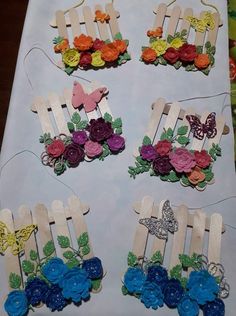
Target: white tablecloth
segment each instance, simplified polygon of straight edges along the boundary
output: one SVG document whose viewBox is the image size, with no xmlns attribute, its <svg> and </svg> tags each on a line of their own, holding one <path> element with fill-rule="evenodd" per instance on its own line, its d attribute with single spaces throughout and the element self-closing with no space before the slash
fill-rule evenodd
<svg viewBox="0 0 236 316">
<path fill-rule="evenodd" d="M 193 189 L 181 187 L 179 183 L 173 184 L 163 182 L 146 174 L 138 176 L 135 181 L 129 178 L 126 168 L 134 163 L 133 150 L 143 136 L 149 119 L 152 102 L 160 96 L 172 101 L 197 96 L 216 94 L 220 92 L 229 91 L 228 67 L 227 9 L 226 1 L 215 0 L 225 25 L 219 30 L 216 57 L 216 66 L 207 77 L 200 73 L 189 73 L 182 70 L 175 71 L 172 67 L 160 67 L 147 66 L 139 61 L 140 47 L 147 43 L 146 31 L 152 26 L 154 17 L 152 11 L 159 2 L 153 0 L 147 1 L 134 0 L 130 1 L 116 0 L 115 7 L 121 13 L 119 24 L 124 37 L 130 40 L 129 50 L 132 55 L 132 61 L 116 69 L 81 72 L 76 73 L 92 80 L 98 80 L 110 88 L 109 103 L 115 117 L 122 116 L 126 141 L 126 149 L 122 154 L 108 158 L 103 162 L 83 163 L 79 168 L 66 171 L 59 179 L 71 186 L 81 199 L 90 205 L 91 209 L 86 218 L 95 253 L 102 259 L 107 272 L 101 293 L 92 296 L 90 301 L 77 308 L 72 305 L 64 309 L 59 315 L 74 315 L 78 312 L 81 316 L 126 315 L 176 315 L 176 311 L 163 308 L 157 311 L 148 310 L 137 299 L 121 295 L 121 275 L 127 269 L 126 261 L 127 253 L 131 249 L 138 216 L 132 209 L 132 203 L 146 195 L 152 195 L 157 202 L 168 197 L 175 206 L 184 203 L 190 207 L 205 205 L 235 194 L 235 185 L 232 124 L 231 111 L 228 106 L 224 112 L 231 130 L 229 136 L 223 136 L 221 144 L 223 155 L 214 166 L 216 183 L 201 193 Z M 29 111 L 34 96 L 39 95 L 46 97 L 51 90 L 60 94 L 65 87 L 72 87 L 73 79 L 52 65 L 40 51 L 33 51 L 26 60 L 25 65 L 34 88 L 32 92 L 27 79 L 23 64 L 24 56 L 33 45 L 41 46 L 53 59 L 59 58 L 54 55 L 52 47 L 52 39 L 57 35 L 57 31 L 49 26 L 49 21 L 57 9 L 63 9 L 74 5 L 74 0 L 34 0 L 30 0 L 19 53 L 4 139 L 2 147 L 1 164 L 21 150 L 28 149 L 39 155 L 44 147 L 38 141 L 41 130 L 37 115 Z M 1 208 L 10 208 L 14 213 L 21 204 L 26 204 L 33 208 L 37 202 L 42 202 L 49 206 L 53 199 L 62 199 L 65 203 L 72 192 L 49 176 L 46 169 L 53 175 L 53 171 L 43 166 L 33 155 L 25 153 L 12 160 L 2 171 L 0 186 Z M 236 257 L 236 231 L 228 227 L 222 241 L 222 259 L 231 287 L 231 295 L 226 301 L 226 316 L 234 316 L 236 307 L 236 271 L 235 267 Z M 224 222 L 236 226 L 235 200 L 229 200 L 205 209 L 208 213 L 219 212 L 224 216 Z M 224 96 L 221 97 L 184 103 L 183 107 L 194 106 L 201 112 L 207 109 L 221 113 Z M 199 13 L 202 8 L 199 1 L 188 0 L 178 0 L 180 5 L 193 7 Z M 1 275 L 1 295 L 6 294 L 6 281 L 3 270 L 3 259 L 0 263 Z M 35 310 L 34 316 L 46 315 L 50 312 L 45 308 Z M 97 1 L 88 0 L 85 4 L 92 5 Z"/>
</svg>

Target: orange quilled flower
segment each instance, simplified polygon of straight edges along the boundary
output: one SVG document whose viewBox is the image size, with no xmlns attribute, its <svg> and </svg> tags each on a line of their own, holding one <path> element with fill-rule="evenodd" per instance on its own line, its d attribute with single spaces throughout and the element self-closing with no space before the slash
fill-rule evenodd
<svg viewBox="0 0 236 316">
<path fill-rule="evenodd" d="M 96 23 L 98 21 L 102 23 L 103 23 L 110 20 L 110 16 L 104 12 L 103 12 L 100 10 L 96 10 L 95 13 L 95 19 Z"/>
<path fill-rule="evenodd" d="M 64 38 L 66 39 L 62 39 L 59 43 L 54 46 L 54 49 L 55 53 L 61 53 L 68 49 L 69 49 L 69 43 L 68 39 Z"/>
<path fill-rule="evenodd" d="M 189 182 L 193 184 L 193 185 L 197 185 L 199 183 L 205 180 L 205 175 L 202 171 L 201 168 L 200 168 L 196 166 L 191 172 L 187 174 Z"/>
<path fill-rule="evenodd" d="M 119 51 L 117 49 L 114 44 L 110 43 L 111 44 L 104 45 L 101 49 L 101 56 L 104 61 L 108 62 L 112 62 L 117 60 L 119 56 Z"/>
<path fill-rule="evenodd" d="M 194 59 L 194 63 L 196 67 L 200 69 L 204 69 L 208 67 L 210 63 L 210 59 L 208 55 L 209 54 L 200 54 Z"/>
<path fill-rule="evenodd" d="M 113 43 L 113 44 L 120 53 L 122 54 L 127 50 L 127 46 L 125 41 L 123 40 L 115 40 Z"/>
<path fill-rule="evenodd" d="M 154 49 L 150 48 L 147 48 L 143 50 L 141 58 L 147 63 L 151 63 L 155 61 L 157 57 L 157 55 Z"/>
<path fill-rule="evenodd" d="M 158 37 L 162 37 L 163 29 L 162 27 L 158 27 L 154 30 L 149 30 L 147 31 L 147 35 L 148 37 L 152 37 L 156 38 Z"/>
<path fill-rule="evenodd" d="M 85 51 L 90 49 L 93 45 L 93 40 L 91 36 L 87 36 L 83 34 L 82 34 L 78 37 L 76 36 L 73 43 L 75 48 L 79 50 L 80 51 Z"/>
</svg>

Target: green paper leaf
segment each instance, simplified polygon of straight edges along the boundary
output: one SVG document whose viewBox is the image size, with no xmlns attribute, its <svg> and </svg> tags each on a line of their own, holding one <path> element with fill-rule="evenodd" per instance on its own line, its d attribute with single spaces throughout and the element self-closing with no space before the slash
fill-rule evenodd
<svg viewBox="0 0 236 316">
<path fill-rule="evenodd" d="M 156 67 L 159 63 L 158 57 L 153 63 Z"/>
<path fill-rule="evenodd" d="M 88 121 L 84 120 L 80 121 L 77 125 L 76 123 L 76 129 L 77 131 L 86 129 L 87 125 L 88 125 Z"/>
<path fill-rule="evenodd" d="M 177 176 L 176 172 L 172 170 L 169 174 L 168 176 L 168 180 L 171 182 L 176 182 L 180 180 L 180 177 Z"/>
<path fill-rule="evenodd" d="M 115 34 L 114 39 L 115 40 L 122 40 L 122 34 L 119 32 Z"/>
<path fill-rule="evenodd" d="M 184 174 L 181 178 L 182 183 L 187 186 L 191 185 L 188 179 Z"/>
<path fill-rule="evenodd" d="M 122 122 L 121 118 L 118 118 L 113 121 L 115 122 L 112 122 L 112 127 L 113 129 L 122 127 Z"/>
<path fill-rule="evenodd" d="M 123 295 L 127 295 L 129 293 L 126 287 L 123 285 L 121 289 Z"/>
<path fill-rule="evenodd" d="M 182 66 L 182 62 L 181 61 L 178 61 L 172 65 L 176 68 L 174 69 L 178 69 Z"/>
<path fill-rule="evenodd" d="M 180 136 L 185 135 L 186 135 L 188 131 L 188 126 L 183 126 L 179 127 L 177 131 L 177 135 L 182 135 Z"/>
<path fill-rule="evenodd" d="M 151 164 L 150 163 L 150 162 L 146 160 L 143 160 L 141 156 L 137 156 L 139 157 L 136 157 L 136 161 L 141 165 L 143 166 Z"/>
<path fill-rule="evenodd" d="M 115 134 L 121 135 L 122 133 L 123 132 L 121 127 L 115 129 Z"/>
<path fill-rule="evenodd" d="M 57 174 L 55 175 L 59 175 L 63 174 L 66 169 L 66 164 L 62 161 L 58 161 L 60 162 L 56 162 L 54 166 L 54 172 Z"/>
<path fill-rule="evenodd" d="M 73 123 L 72 122 L 68 122 L 67 125 L 68 128 L 71 133 L 75 131 L 75 127 Z"/>
<path fill-rule="evenodd" d="M 112 123 L 112 116 L 108 113 L 106 112 L 104 115 L 104 119 L 107 123 L 108 122 Z"/>
<path fill-rule="evenodd" d="M 180 37 L 185 37 L 188 33 L 186 29 L 183 29 L 180 34 L 182 36 Z"/>
<path fill-rule="evenodd" d="M 30 258 L 32 261 L 36 261 L 38 258 L 38 253 L 36 251 L 32 250 L 30 252 Z"/>
<path fill-rule="evenodd" d="M 74 255 L 73 251 L 67 251 L 63 253 L 63 257 L 67 259 L 70 259 L 74 257 Z"/>
<path fill-rule="evenodd" d="M 83 256 L 88 255 L 90 253 L 90 249 L 89 245 L 87 245 L 81 248 L 82 257 Z"/>
<path fill-rule="evenodd" d="M 211 68 L 209 66 L 208 68 L 201 70 L 203 74 L 204 73 L 206 75 L 208 75 L 210 72 Z"/>
<path fill-rule="evenodd" d="M 60 36 L 56 37 L 53 39 L 53 44 L 55 44 L 55 45 L 60 43 L 60 42 L 64 40 L 64 38 Z"/>
<path fill-rule="evenodd" d="M 163 257 L 160 251 L 155 252 L 152 256 L 151 259 L 151 260 L 153 263 L 157 263 L 162 264 L 163 262 Z"/>
<path fill-rule="evenodd" d="M 167 65 L 167 61 L 161 56 L 160 57 L 159 55 L 158 60 L 161 65 Z"/>
<path fill-rule="evenodd" d="M 99 156 L 99 160 L 104 161 L 105 157 L 109 156 L 111 153 L 111 152 L 108 145 L 105 143 L 103 145 L 103 151 L 101 156 Z"/>
<path fill-rule="evenodd" d="M 9 284 L 12 289 L 19 289 L 21 286 L 21 276 L 15 273 L 13 273 L 11 272 L 9 276 Z"/>
<path fill-rule="evenodd" d="M 123 41 L 125 42 L 128 47 L 129 45 L 129 40 L 128 41 L 127 39 Z"/>
<path fill-rule="evenodd" d="M 141 50 L 143 51 L 147 49 L 148 48 L 150 47 L 147 46 L 142 46 Z"/>
<path fill-rule="evenodd" d="M 196 49 L 197 54 L 202 54 L 203 52 L 203 46 L 197 46 Z"/>
<path fill-rule="evenodd" d="M 212 181 L 213 177 L 214 179 L 214 174 L 211 169 L 202 169 L 203 173 L 204 171 L 205 177 L 205 181 L 208 182 Z"/>
<path fill-rule="evenodd" d="M 71 75 L 73 72 L 75 68 L 74 68 L 67 66 L 66 66 L 64 70 L 67 74 L 67 75 Z"/>
<path fill-rule="evenodd" d="M 151 44 L 157 41 L 158 40 L 154 37 L 150 37 L 149 42 Z"/>
<path fill-rule="evenodd" d="M 128 266 L 133 267 L 137 265 L 138 263 L 138 259 L 136 255 L 132 252 L 129 252 L 128 255 L 127 260 Z"/>
<path fill-rule="evenodd" d="M 171 43 L 174 38 L 173 36 L 169 35 L 167 37 L 167 43 Z"/>
<path fill-rule="evenodd" d="M 57 239 L 60 247 L 62 248 L 66 248 L 70 247 L 70 241 L 68 237 L 66 236 L 58 236 Z"/>
<path fill-rule="evenodd" d="M 50 133 L 44 133 L 41 137 L 40 135 L 39 142 L 41 143 L 45 143 L 43 144 L 48 145 L 52 143 L 53 142 L 53 138 L 52 140 Z"/>
<path fill-rule="evenodd" d="M 192 261 L 191 257 L 185 254 L 180 254 L 179 257 L 179 259 L 183 268 L 187 268 L 192 267 Z"/>
<path fill-rule="evenodd" d="M 142 144 L 145 145 L 151 145 L 152 143 L 151 139 L 147 136 L 146 135 L 143 139 Z"/>
<path fill-rule="evenodd" d="M 173 137 L 174 131 L 170 128 L 168 128 L 166 132 L 169 137 Z"/>
<path fill-rule="evenodd" d="M 191 71 L 196 70 L 196 68 L 194 64 L 190 64 L 186 66 L 185 69 L 187 71 Z"/>
<path fill-rule="evenodd" d="M 177 138 L 177 142 L 182 145 L 187 145 L 189 143 L 190 139 L 188 137 L 184 136 L 180 136 Z"/>
<path fill-rule="evenodd" d="M 105 39 L 105 44 L 108 44 L 112 42 L 110 41 L 112 40 L 108 39 L 106 41 Z"/>
<path fill-rule="evenodd" d="M 180 280 L 180 282 L 183 288 L 186 289 L 187 284 L 188 280 L 186 277 L 181 277 Z"/>
<path fill-rule="evenodd" d="M 81 119 L 81 118 L 78 112 L 74 112 L 71 119 L 72 123 L 76 124 L 75 125 L 80 123 Z"/>
<path fill-rule="evenodd" d="M 168 181 L 169 178 L 168 175 L 161 175 L 160 178 L 162 181 Z"/>
<path fill-rule="evenodd" d="M 100 288 L 102 280 L 103 279 L 94 279 L 96 280 L 92 280 L 92 289 L 96 291 Z"/>
<path fill-rule="evenodd" d="M 34 272 L 34 267 L 35 267 L 33 262 L 32 262 L 28 260 L 23 260 L 22 265 L 22 271 L 23 269 L 24 273 L 29 274 Z"/>
<path fill-rule="evenodd" d="M 215 55 L 216 51 L 216 47 L 214 46 L 213 46 L 209 49 L 211 54 L 214 55 Z"/>
<path fill-rule="evenodd" d="M 55 252 L 55 247 L 53 241 L 48 241 L 44 247 L 43 248 L 43 252 L 46 257 L 48 257 L 53 254 L 54 250 Z"/>
<path fill-rule="evenodd" d="M 71 259 L 66 262 L 67 267 L 70 269 L 75 268 L 73 267 L 78 267 L 80 263 L 79 263 L 78 259 L 74 258 Z"/>
<path fill-rule="evenodd" d="M 211 48 L 211 44 L 210 41 L 207 41 L 205 45 L 205 46 L 207 49 Z"/>
<path fill-rule="evenodd" d="M 207 182 L 205 181 L 198 183 L 197 186 L 202 189 L 206 187 L 207 186 Z"/>
<path fill-rule="evenodd" d="M 89 237 L 87 232 L 82 233 L 80 236 L 79 236 L 77 240 L 78 244 L 79 247 L 83 247 L 87 245 L 88 245 L 89 241 Z"/>
<path fill-rule="evenodd" d="M 182 265 L 177 265 L 173 267 L 170 271 L 170 277 L 173 278 L 180 280 L 182 275 Z"/>
</svg>

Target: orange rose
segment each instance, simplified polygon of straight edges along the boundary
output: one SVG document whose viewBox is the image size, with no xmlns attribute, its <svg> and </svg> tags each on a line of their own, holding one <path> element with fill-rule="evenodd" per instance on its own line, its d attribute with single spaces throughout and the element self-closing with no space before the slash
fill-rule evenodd
<svg viewBox="0 0 236 316">
<path fill-rule="evenodd" d="M 156 60 L 157 56 L 157 55 L 154 49 L 150 48 L 147 48 L 143 50 L 141 58 L 143 58 L 141 59 L 148 63 L 154 62 Z"/>
<path fill-rule="evenodd" d="M 85 51 L 90 49 L 93 45 L 93 40 L 91 36 L 87 36 L 83 34 L 82 34 L 78 37 L 76 36 L 73 43 L 75 48 L 76 48 L 80 51 Z"/>
<path fill-rule="evenodd" d="M 119 53 L 123 54 L 127 49 L 127 46 L 125 41 L 121 40 L 115 40 L 113 43 L 113 44 L 119 52 Z"/>
<path fill-rule="evenodd" d="M 110 20 L 110 16 L 109 15 L 105 13 L 100 10 L 96 10 L 95 13 L 95 21 L 101 21 L 99 22 L 103 23 Z"/>
<path fill-rule="evenodd" d="M 54 46 L 54 49 L 55 53 L 59 53 L 63 52 L 68 49 L 69 49 L 69 43 L 68 39 L 63 39 L 63 40 Z"/>
<path fill-rule="evenodd" d="M 119 56 L 119 51 L 117 49 L 114 44 L 110 43 L 106 45 L 104 45 L 101 49 L 101 56 L 103 60 L 108 62 L 112 62 L 117 60 Z"/>
<path fill-rule="evenodd" d="M 196 166 L 191 172 L 187 174 L 189 182 L 193 184 L 194 185 L 196 185 L 200 182 L 204 181 L 206 176 L 205 175 L 201 170 L 202 169 Z"/>
<path fill-rule="evenodd" d="M 208 55 L 209 54 L 200 54 L 194 59 L 194 63 L 196 67 L 200 69 L 204 69 L 208 67 L 210 63 L 210 59 Z"/>
<path fill-rule="evenodd" d="M 147 36 L 150 37 L 162 37 L 163 29 L 162 27 L 158 27 L 154 30 L 148 30 L 147 32 Z"/>
</svg>

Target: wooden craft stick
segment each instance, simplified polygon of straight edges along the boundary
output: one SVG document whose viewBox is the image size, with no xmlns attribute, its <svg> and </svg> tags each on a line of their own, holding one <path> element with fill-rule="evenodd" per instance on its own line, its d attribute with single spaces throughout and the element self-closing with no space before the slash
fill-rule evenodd
<svg viewBox="0 0 236 316">
<path fill-rule="evenodd" d="M 86 223 L 84 219 L 84 216 L 81 210 L 82 210 L 82 208 L 80 200 L 75 196 L 71 196 L 68 200 L 68 203 L 72 219 L 74 228 L 76 233 L 77 238 L 78 237 L 83 233 L 88 231 Z M 84 259 L 88 259 L 94 257 L 91 242 L 89 242 L 90 252 L 88 255 L 84 256 Z"/>
<path fill-rule="evenodd" d="M 102 23 L 99 21 L 97 21 L 97 24 L 101 40 L 105 41 L 109 39 L 110 39 L 109 33 L 108 31 L 107 24 L 106 22 Z M 95 8 L 95 13 L 97 10 L 101 10 L 99 11 L 103 12 L 102 6 L 100 5 L 96 5 Z"/>
<path fill-rule="evenodd" d="M 6 251 L 5 252 L 4 257 L 6 273 L 7 281 L 9 278 L 10 273 L 15 273 L 19 275 L 21 275 L 19 258 L 18 255 L 13 255 L 11 251 L 11 247 L 8 247 Z M 2 221 L 7 227 L 10 231 L 12 233 L 14 233 L 15 229 L 13 219 L 12 212 L 8 209 L 4 209 L 0 211 L 0 221 Z M 11 290 L 10 284 L 9 286 L 9 290 Z"/>
<path fill-rule="evenodd" d="M 192 150 L 201 151 L 204 145 L 205 139 L 206 139 L 206 135 L 205 134 L 202 140 L 196 139 L 198 138 L 193 138 L 192 144 L 191 148 Z M 200 123 L 205 123 L 206 120 L 209 114 L 209 112 L 204 112 L 201 117 L 200 121 L 202 122 Z"/>
<path fill-rule="evenodd" d="M 53 241 L 52 233 L 51 232 L 49 221 L 48 212 L 47 208 L 42 204 L 37 204 L 34 209 L 34 215 L 36 224 L 37 222 L 38 230 L 37 236 L 39 239 L 41 244 L 41 248 L 43 248 L 49 241 Z M 55 256 L 55 251 L 54 254 Z"/>
<path fill-rule="evenodd" d="M 223 222 L 222 217 L 220 214 L 216 214 L 216 213 L 211 216 L 210 231 L 209 235 L 208 252 L 208 260 L 209 262 L 220 263 L 221 243 L 221 238 L 222 240 L 221 234 Z"/>
<path fill-rule="evenodd" d="M 180 106 L 178 102 L 174 102 L 171 107 L 166 119 L 166 121 L 164 127 L 165 130 L 168 130 L 168 128 L 172 128 L 170 129 L 174 130 L 177 122 L 180 110 Z"/>
<path fill-rule="evenodd" d="M 55 222 L 56 228 L 57 236 L 64 236 L 69 238 L 69 239 L 71 243 L 70 233 L 68 227 L 65 213 L 63 204 L 61 201 L 57 200 L 56 200 L 52 202 L 52 206 L 51 206 Z M 67 250 L 69 250 L 69 248 L 63 248 L 63 252 Z"/>
<path fill-rule="evenodd" d="M 165 3 L 161 3 L 158 7 L 156 12 L 157 12 L 153 27 L 153 31 L 154 30 L 159 27 L 162 27 L 164 22 L 167 9 L 167 5 Z"/>
<path fill-rule="evenodd" d="M 178 25 L 180 14 L 181 16 L 181 8 L 179 6 L 175 6 L 172 11 L 168 26 L 167 31 L 167 33 L 166 38 L 169 35 L 174 36 L 175 33 Z"/>
<path fill-rule="evenodd" d="M 132 252 L 139 258 L 140 257 L 144 257 L 145 253 L 148 235 L 148 231 L 147 227 L 141 224 L 138 224 L 138 226 L 136 230 Z M 141 206 L 141 210 L 140 214 L 139 219 L 147 218 L 151 216 L 153 209 L 154 201 L 152 197 L 146 196 L 142 199 Z"/>
<path fill-rule="evenodd" d="M 65 88 L 67 89 L 64 89 L 64 93 L 63 93 L 65 101 L 66 106 L 68 110 L 70 117 L 72 117 L 72 116 L 76 111 L 77 110 L 73 107 L 72 102 L 72 91 L 73 90 Z"/>
<path fill-rule="evenodd" d="M 41 97 L 36 97 L 34 100 L 34 104 L 39 117 L 40 122 L 43 133 L 50 133 L 52 137 L 55 135 L 53 127 L 51 123 L 47 107 L 43 98 Z"/>
<path fill-rule="evenodd" d="M 222 115 L 221 115 L 216 118 L 216 123 L 217 133 L 215 137 L 213 138 L 208 139 L 208 148 L 211 148 L 213 144 L 219 144 L 221 139 L 225 124 L 225 117 Z"/>
<path fill-rule="evenodd" d="M 208 43 L 208 41 L 210 42 L 212 46 L 216 46 L 215 45 L 217 38 L 219 28 L 218 26 L 220 23 L 220 17 L 219 12 L 218 14 L 217 12 L 213 14 L 213 18 L 215 23 L 215 28 L 213 30 L 209 30 L 207 38 L 206 42 L 207 41 Z"/>
<path fill-rule="evenodd" d="M 184 116 L 183 120 L 181 125 L 184 126 L 188 126 L 188 133 L 185 135 L 188 137 L 190 133 L 190 125 L 187 119 L 186 118 L 187 115 L 196 115 L 195 110 L 192 108 L 190 108 L 186 110 Z M 179 148 L 179 147 L 183 146 L 177 142 L 175 142 L 175 147 Z"/>
<path fill-rule="evenodd" d="M 107 3 L 105 7 L 106 12 L 110 17 L 109 24 L 111 31 L 111 33 L 114 40 L 115 35 L 120 32 L 119 26 L 117 20 L 117 16 L 112 3 Z"/>
<path fill-rule="evenodd" d="M 184 11 L 183 15 L 183 19 L 181 25 L 180 31 L 186 30 L 187 32 L 187 36 L 186 36 L 187 38 L 190 30 L 190 22 L 186 20 L 187 17 L 192 16 L 193 16 L 193 12 L 192 8 L 186 8 Z"/>
<path fill-rule="evenodd" d="M 18 211 L 19 217 L 20 222 L 21 220 L 21 225 L 17 227 L 20 229 L 26 226 L 33 224 L 33 222 L 32 215 L 30 210 L 26 205 L 22 205 L 19 209 Z M 24 252 L 26 260 L 30 259 L 30 251 L 33 250 L 37 252 L 37 247 L 35 237 L 35 232 L 33 232 L 30 237 L 25 243 L 25 250 Z"/>
<path fill-rule="evenodd" d="M 173 241 L 172 245 L 172 249 L 169 267 L 169 270 L 178 264 L 179 264 L 179 254 L 185 253 L 184 252 L 185 242 L 187 230 L 188 218 L 188 210 L 186 206 L 185 205 L 181 205 L 175 213 L 176 220 L 178 221 L 178 231 L 174 233 Z"/>
<path fill-rule="evenodd" d="M 77 11 L 73 8 L 72 7 L 69 11 L 69 18 L 71 22 L 71 26 L 72 30 L 73 38 L 80 35 L 82 33 L 81 30 L 79 18 Z"/>
<path fill-rule="evenodd" d="M 108 104 L 108 102 L 106 96 L 104 96 L 98 104 L 98 107 L 103 117 L 105 113 L 111 114 L 109 115 L 113 116 L 110 108 Z M 100 82 L 95 81 L 94 80 L 91 84 L 92 91 L 96 90 L 98 88 L 102 87 L 102 84 L 98 83 Z"/>
<path fill-rule="evenodd" d="M 207 32 L 196 32 L 195 41 L 195 45 L 198 46 L 202 46 L 204 45 L 204 41 L 206 33 Z M 201 20 L 204 16 L 206 12 L 207 11 L 202 11 L 200 15 L 200 18 Z"/>
<path fill-rule="evenodd" d="M 69 132 L 63 111 L 59 97 L 54 93 L 50 93 L 49 96 L 48 96 L 51 107 L 59 133 L 60 134 L 64 134 L 68 135 L 69 133 Z"/>
<path fill-rule="evenodd" d="M 66 26 L 65 15 L 64 17 L 64 12 L 59 10 L 60 11 L 56 11 L 56 23 L 58 27 L 58 33 L 60 37 L 67 38 L 68 40 L 68 34 Z"/>
<path fill-rule="evenodd" d="M 147 130 L 145 134 L 146 135 L 152 140 L 154 141 L 155 135 L 162 117 L 163 111 L 165 104 L 165 100 L 161 98 L 159 98 L 155 103 L 153 109 L 152 114 L 151 112 L 151 117 L 148 124 Z"/>
<path fill-rule="evenodd" d="M 94 24 L 94 18 L 91 10 L 89 6 L 85 6 L 84 8 L 83 6 L 83 12 L 85 23 L 86 30 L 88 35 L 92 37 L 94 39 L 96 39 L 96 32 Z"/>
<path fill-rule="evenodd" d="M 198 254 L 202 254 L 204 238 L 205 227 L 206 215 L 202 210 L 197 210 L 194 214 L 194 220 L 192 233 L 190 247 L 189 255 L 191 256 L 194 253 Z"/>
<path fill-rule="evenodd" d="M 153 244 L 152 247 L 151 254 L 153 254 L 158 251 L 160 251 L 160 252 L 164 258 L 165 247 L 166 245 L 166 241 L 165 239 L 161 239 L 154 236 Z M 162 208 L 165 201 L 161 201 L 160 204 L 158 212 L 156 213 L 156 217 L 159 219 L 163 218 L 162 217 Z M 157 209 L 158 208 L 154 209 L 157 210 Z"/>
</svg>

